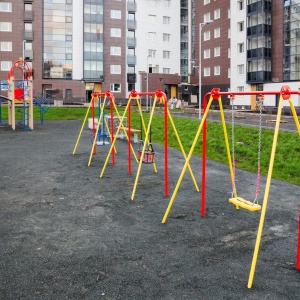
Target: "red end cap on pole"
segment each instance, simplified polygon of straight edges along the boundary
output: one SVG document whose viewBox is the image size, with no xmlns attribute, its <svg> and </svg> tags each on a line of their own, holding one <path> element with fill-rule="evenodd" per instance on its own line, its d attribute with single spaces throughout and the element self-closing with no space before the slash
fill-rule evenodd
<svg viewBox="0 0 300 300">
<path fill-rule="evenodd" d="M 133 90 L 134 91 L 131 91 L 130 95 L 132 98 L 136 98 L 138 95 L 137 91 Z"/>
<path fill-rule="evenodd" d="M 283 99 L 285 100 L 289 100 L 289 99 L 291 95 L 290 93 L 291 91 L 289 86 L 286 85 L 282 87 L 281 90 L 281 94 Z"/>
<path fill-rule="evenodd" d="M 157 89 L 155 94 L 157 94 L 155 95 L 159 98 L 162 98 L 164 94 L 162 90 L 161 89 Z"/>
<path fill-rule="evenodd" d="M 211 92 L 211 94 L 214 100 L 218 100 L 220 96 L 220 89 L 218 88 L 213 88 Z"/>
</svg>

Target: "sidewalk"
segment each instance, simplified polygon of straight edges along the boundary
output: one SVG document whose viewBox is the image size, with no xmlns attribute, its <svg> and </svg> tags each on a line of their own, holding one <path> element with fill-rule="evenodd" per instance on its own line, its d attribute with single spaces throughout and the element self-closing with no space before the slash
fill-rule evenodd
<svg viewBox="0 0 300 300">
<path fill-rule="evenodd" d="M 231 190 L 228 166 L 208 161 L 207 166 L 207 208 L 205 217 L 200 217 L 200 193 L 196 192 L 188 171 L 182 182 L 166 223 L 160 224 L 184 164 L 181 152 L 169 148 L 169 197 L 164 196 L 164 148 L 155 144 L 155 157 L 158 173 L 154 173 L 152 165 L 143 165 L 134 200 L 130 200 L 138 165 L 133 163 L 133 175 L 127 175 L 127 142 L 117 139 L 116 165 L 112 166 L 110 160 L 101 180 L 99 176 L 108 151 L 108 147 L 98 147 L 91 166 L 87 167 L 91 147 L 89 130 L 85 128 L 75 156 L 72 152 L 81 126 L 79 121 L 46 121 L 44 125 L 36 124 L 34 131 L 13 131 L 0 127 L 0 232 L 1 236 L 0 251 L 0 300 L 64 299 L 148 300 L 251 299 L 294 300 L 299 299 L 300 272 L 295 268 L 300 187 L 276 180 L 272 180 L 264 230 L 252 289 L 247 289 L 247 284 L 260 214 L 237 209 L 228 202 Z M 255 194 L 256 174 L 237 169 L 238 188 L 241 197 L 250 198 Z M 201 158 L 192 156 L 191 166 L 199 186 L 201 181 Z M 265 177 L 262 177 L 260 196 L 264 193 Z"/>
</svg>

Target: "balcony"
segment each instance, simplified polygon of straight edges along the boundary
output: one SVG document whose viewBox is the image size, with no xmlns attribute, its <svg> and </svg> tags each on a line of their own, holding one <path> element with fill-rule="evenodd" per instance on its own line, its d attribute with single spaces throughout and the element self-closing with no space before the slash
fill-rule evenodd
<svg viewBox="0 0 300 300">
<path fill-rule="evenodd" d="M 247 83 L 258 83 L 271 82 L 272 80 L 271 74 L 272 75 L 270 71 L 257 71 L 255 72 L 248 72 L 247 75 Z"/>
<path fill-rule="evenodd" d="M 136 38 L 128 37 L 127 40 L 127 46 L 131 48 L 135 48 L 137 43 L 136 42 Z"/>
<path fill-rule="evenodd" d="M 259 24 L 261 25 L 258 25 L 250 27 L 247 28 L 247 37 L 255 35 L 271 35 L 271 25 L 263 24 Z"/>
<path fill-rule="evenodd" d="M 271 12 L 271 1 L 265 0 L 260 0 L 262 1 L 258 1 L 247 6 L 247 14 L 259 13 L 260 12 L 263 10 L 265 12 Z"/>
<path fill-rule="evenodd" d="M 136 30 L 137 27 L 136 22 L 135 20 L 127 20 L 127 29 L 130 30 Z"/>
<path fill-rule="evenodd" d="M 248 60 L 258 59 L 271 58 L 271 49 L 269 48 L 259 48 L 255 49 L 247 50 L 247 60 L 250 61 Z"/>
<path fill-rule="evenodd" d="M 134 55 L 127 55 L 127 64 L 130 65 L 136 65 L 136 56 Z"/>
<path fill-rule="evenodd" d="M 128 73 L 127 76 L 127 82 L 130 83 L 136 83 L 136 74 L 134 73 Z"/>
<path fill-rule="evenodd" d="M 127 11 L 130 12 L 136 12 L 137 8 L 137 6 L 135 2 L 128 1 L 127 4 Z"/>
<path fill-rule="evenodd" d="M 26 31 L 26 29 L 23 33 L 23 39 L 28 41 L 32 41 L 33 39 L 33 31 Z"/>
<path fill-rule="evenodd" d="M 24 50 L 24 60 L 27 60 L 25 61 L 29 60 L 29 61 L 33 60 L 33 50 Z"/>
<path fill-rule="evenodd" d="M 33 21 L 33 17 L 34 17 L 33 11 L 24 11 L 24 16 L 23 20 L 26 21 Z"/>
</svg>

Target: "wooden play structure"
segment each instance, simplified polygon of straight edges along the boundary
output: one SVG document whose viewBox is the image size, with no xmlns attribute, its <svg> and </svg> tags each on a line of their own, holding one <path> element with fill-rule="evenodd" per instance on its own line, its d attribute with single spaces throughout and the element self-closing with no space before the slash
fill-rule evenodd
<svg viewBox="0 0 300 300">
<path fill-rule="evenodd" d="M 139 179 L 141 172 L 142 164 L 152 164 L 155 174 L 157 171 L 155 157 L 155 152 L 152 145 L 151 126 L 154 126 L 153 122 L 153 118 L 157 104 L 163 105 L 164 109 L 164 179 L 165 183 L 164 188 L 164 192 L 165 196 L 168 196 L 168 127 L 168 121 L 170 121 L 182 153 L 185 160 L 186 156 L 176 128 L 168 108 L 167 97 L 163 91 L 159 89 L 155 92 L 139 93 L 135 91 L 132 91 L 128 99 L 127 104 L 120 122 L 120 125 L 115 133 L 117 138 L 123 127 L 124 118 L 127 116 L 128 128 L 127 132 L 130 137 L 131 129 L 131 103 L 134 99 L 138 107 L 139 114 L 141 125 L 141 139 L 138 151 L 138 167 L 133 189 L 131 199 L 134 200 L 135 195 Z M 154 97 L 153 104 L 151 108 L 149 119 L 147 124 L 146 124 L 141 107 L 140 96 L 146 96 Z M 115 144 L 115 140 L 114 138 L 99 177 L 102 178 L 104 174 L 110 156 L 113 152 L 113 148 Z M 128 139 L 128 174 L 132 174 L 131 157 L 131 153 L 130 149 L 131 143 L 130 139 Z M 197 184 L 191 168 L 188 162 L 187 166 L 196 189 L 199 193 L 199 188 Z"/>
<path fill-rule="evenodd" d="M 202 165 L 202 216 L 205 215 L 206 180 L 206 119 L 210 108 L 213 101 L 218 101 L 220 109 L 220 115 L 222 123 L 231 178 L 233 190 L 233 196 L 228 200 L 238 208 L 243 208 L 252 211 L 261 211 L 253 257 L 248 282 L 248 288 L 252 288 L 253 281 L 262 235 L 267 208 L 272 176 L 274 162 L 282 111 L 283 105 L 283 101 L 288 101 L 295 123 L 299 136 L 300 134 L 300 127 L 299 122 L 295 108 L 291 98 L 292 95 L 299 95 L 300 91 L 291 91 L 288 86 L 283 86 L 280 91 L 262 91 L 240 92 L 220 92 L 220 90 L 216 88 L 204 96 L 204 114 L 199 126 L 190 150 L 187 158 L 179 178 L 161 223 L 165 223 L 176 196 L 192 155 L 201 133 L 203 130 L 203 142 Z M 236 95 L 256 95 L 263 100 L 264 95 L 279 95 L 280 97 L 277 114 L 270 160 L 262 206 L 259 205 L 253 201 L 246 200 L 238 196 L 236 189 L 234 169 L 229 145 L 221 96 L 229 96 L 233 100 Z M 209 97 L 208 105 L 207 102 L 207 98 Z M 298 259 L 299 257 L 299 248 L 298 250 Z"/>
<path fill-rule="evenodd" d="M 25 61 L 21 57 L 18 60 L 14 62 L 8 74 L 8 83 L 10 87 L 8 91 L 8 96 L 9 100 L 8 105 L 8 123 L 12 128 L 14 131 L 16 127 L 16 112 L 18 111 L 22 116 L 22 120 L 18 123 L 23 126 L 24 130 L 33 130 L 33 84 L 32 71 L 30 65 Z"/>
</svg>

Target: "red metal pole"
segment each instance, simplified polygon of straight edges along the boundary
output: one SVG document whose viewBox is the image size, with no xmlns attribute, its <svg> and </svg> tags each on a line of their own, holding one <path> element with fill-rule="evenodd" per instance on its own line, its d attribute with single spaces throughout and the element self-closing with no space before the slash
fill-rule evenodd
<svg viewBox="0 0 300 300">
<path fill-rule="evenodd" d="M 165 196 L 167 196 L 169 195 L 168 190 L 168 119 L 167 102 L 167 98 L 165 94 L 163 94 L 164 100 L 164 130 L 165 148 L 165 186 Z"/>
<path fill-rule="evenodd" d="M 130 175 L 132 174 L 131 161 L 131 147 L 130 149 L 131 141 L 131 106 L 129 101 L 128 110 L 128 115 L 127 113 L 128 121 L 127 119 L 128 125 L 127 123 L 128 127 L 128 174 Z M 138 100 L 139 99 L 135 100 L 138 101 Z"/>
<path fill-rule="evenodd" d="M 202 143 L 202 196 L 201 215 L 202 217 L 205 216 L 205 209 L 206 189 L 206 141 L 207 125 L 206 118 L 203 125 L 203 133 L 202 138 L 203 136 Z M 207 103 L 207 93 L 204 97 L 203 106 L 204 112 L 206 111 Z M 200 106 L 199 109 L 201 109 Z"/>
<path fill-rule="evenodd" d="M 112 100 L 113 102 L 113 97 L 110 93 L 110 111 L 111 127 L 111 138 L 112 136 L 111 142 L 113 142 L 115 138 L 114 135 L 114 118 L 113 109 L 113 105 Z M 112 153 L 112 165 L 116 164 L 115 163 L 115 153 L 114 148 L 113 146 Z M 103 116 L 104 118 L 104 115 Z"/>
<path fill-rule="evenodd" d="M 300 269 L 300 205 L 299 208 L 299 212 L 298 227 L 298 242 L 297 253 L 296 268 L 299 269 Z"/>
</svg>

